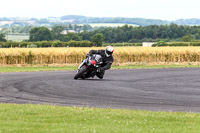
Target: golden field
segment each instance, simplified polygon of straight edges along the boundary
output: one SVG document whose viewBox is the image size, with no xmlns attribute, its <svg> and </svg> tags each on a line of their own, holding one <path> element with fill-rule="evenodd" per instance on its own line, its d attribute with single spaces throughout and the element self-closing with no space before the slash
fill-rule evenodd
<svg viewBox="0 0 200 133">
<path fill-rule="evenodd" d="M 0 51 L 0 64 L 3 65 L 29 64 L 33 65 L 40 64 L 79 64 L 85 57 L 86 53 L 87 53 L 92 49 L 104 49 L 104 47 L 96 48 L 97 47 L 93 47 L 91 48 L 1 48 Z M 189 63 L 191 62 L 196 63 L 200 62 L 200 47 L 116 47 L 114 51 L 114 64 L 117 65 L 127 63 L 127 64 L 136 63 L 185 63 L 183 62 Z"/>
</svg>

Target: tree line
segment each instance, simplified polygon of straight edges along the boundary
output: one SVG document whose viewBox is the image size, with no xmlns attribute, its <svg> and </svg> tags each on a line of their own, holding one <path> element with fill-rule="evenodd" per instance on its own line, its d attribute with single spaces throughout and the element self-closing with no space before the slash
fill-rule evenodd
<svg viewBox="0 0 200 133">
<path fill-rule="evenodd" d="M 172 41 L 188 41 L 199 40 L 200 38 L 200 26 L 180 26 L 175 24 L 171 24 L 169 25 L 157 25 L 143 26 L 135 27 L 127 25 L 125 25 L 122 27 L 114 28 L 110 28 L 100 29 L 90 32 L 84 32 L 77 34 L 84 40 L 90 40 L 90 37 L 98 33 L 103 35 L 104 37 L 104 42 L 109 43 L 114 43 L 127 42 L 131 43 L 140 42 L 150 42 L 167 41 L 165 42 Z"/>
<path fill-rule="evenodd" d="M 65 35 L 61 34 L 62 30 L 63 31 L 64 27 L 60 26 L 54 26 L 50 32 L 47 28 L 46 30 L 50 33 L 42 35 L 42 39 L 36 39 L 37 35 L 38 37 L 38 32 L 34 31 L 36 29 L 44 29 L 44 27 L 36 28 L 32 29 L 30 32 L 30 41 L 41 41 L 45 39 L 46 40 L 53 40 L 68 41 L 73 40 L 78 41 L 85 40 L 92 41 L 93 36 L 97 35 L 101 36 L 100 39 L 104 38 L 102 39 L 106 43 L 114 43 L 127 42 L 131 43 L 138 42 L 151 41 L 149 42 L 156 41 L 186 41 L 199 40 L 200 38 L 200 26 L 180 26 L 175 24 L 172 24 L 168 25 L 157 25 L 143 26 L 135 27 L 127 25 L 121 26 L 123 27 L 111 28 L 112 27 L 108 28 L 99 29 L 92 31 L 86 31 L 79 33 L 69 33 Z M 47 36 L 49 37 L 45 38 L 45 35 Z"/>
<path fill-rule="evenodd" d="M 35 27 L 30 25 L 28 26 L 14 25 L 10 25 L 10 26 L 2 28 L 0 31 L 0 33 L 7 34 L 16 34 L 21 33 L 28 34 L 32 28 L 33 28 Z M 53 27 L 52 28 L 57 27 L 62 27 L 62 30 L 73 30 L 78 33 L 78 32 L 85 31 L 89 31 L 97 29 L 95 28 L 94 28 L 91 26 L 87 24 L 81 25 L 73 24 L 59 25 L 61 24 L 57 25 L 51 26 Z M 51 28 L 52 27 L 48 27 L 49 28 Z M 35 26 L 38 27 L 40 26 Z"/>
<path fill-rule="evenodd" d="M 32 42 L 43 41 L 53 41 L 58 40 L 63 42 L 67 42 L 72 40 L 75 41 L 80 41 L 85 40 L 77 33 L 70 32 L 66 34 L 62 34 L 62 32 L 64 29 L 64 27 L 62 26 L 56 26 L 52 28 L 52 30 L 47 29 L 49 28 L 43 27 L 36 27 L 30 30 L 30 37 L 28 41 Z M 104 38 L 102 34 L 98 33 L 91 35 L 89 40 L 86 41 L 91 41 L 96 46 L 101 46 L 103 42 Z"/>
<path fill-rule="evenodd" d="M 80 33 L 72 33 L 62 34 L 62 32 L 65 28 L 65 26 L 60 25 L 52 27 L 51 31 L 48 28 L 44 27 L 35 27 L 30 30 L 30 38 L 28 41 L 32 42 L 43 41 L 52 41 L 57 40 L 65 42 L 72 40 L 77 41 L 87 40 L 88 41 L 92 41 L 95 45 L 99 46 L 103 43 L 101 42 L 110 43 L 119 43 L 126 42 L 131 43 L 149 41 L 149 42 L 166 41 L 166 42 L 171 41 L 190 41 L 199 40 L 200 38 L 200 26 L 182 26 L 174 24 L 169 24 L 171 25 L 157 25 L 143 26 L 135 27 L 127 25 L 121 26 L 123 27 L 111 28 L 105 28 L 99 29 L 92 31 L 84 31 Z"/>
</svg>

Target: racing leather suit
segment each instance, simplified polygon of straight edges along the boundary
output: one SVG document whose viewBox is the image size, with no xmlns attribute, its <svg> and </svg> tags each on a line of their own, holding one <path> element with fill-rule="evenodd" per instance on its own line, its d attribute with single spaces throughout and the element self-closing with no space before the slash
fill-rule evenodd
<svg viewBox="0 0 200 133">
<path fill-rule="evenodd" d="M 93 54 L 98 54 L 102 56 L 103 63 L 102 64 L 100 70 L 100 72 L 97 72 L 96 76 L 97 74 L 97 78 L 98 76 L 101 80 L 102 79 L 105 73 L 105 69 L 106 70 L 110 69 L 112 64 L 114 60 L 114 59 L 112 55 L 108 57 L 106 57 L 105 52 L 105 50 L 90 50 L 89 55 L 91 56 Z"/>
</svg>

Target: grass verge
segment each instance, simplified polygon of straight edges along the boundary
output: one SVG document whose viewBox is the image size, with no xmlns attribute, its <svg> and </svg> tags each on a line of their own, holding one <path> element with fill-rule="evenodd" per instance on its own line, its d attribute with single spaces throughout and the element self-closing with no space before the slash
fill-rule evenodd
<svg viewBox="0 0 200 133">
<path fill-rule="evenodd" d="M 19 66 L 21 67 L 11 66 L 0 66 L 0 73 L 9 72 L 24 72 L 41 71 L 53 71 L 70 70 L 77 70 L 78 66 L 27 66 L 23 67 Z M 128 65 L 126 66 L 112 66 L 112 69 L 137 69 L 154 68 L 184 68 L 189 67 L 187 68 L 192 67 L 190 68 L 196 67 L 200 67 L 200 65 Z"/>
<path fill-rule="evenodd" d="M 9 72 L 27 72 L 42 71 L 54 71 L 69 70 L 76 70 L 77 68 L 77 66 L 39 66 L 35 67 L 35 66 L 33 67 L 29 66 L 25 67 L 21 67 L 11 66 L 6 67 L 4 66 L 5 67 L 0 67 L 0 73 Z"/>
<path fill-rule="evenodd" d="M 12 104 L 0 104 L 0 132 L 3 133 L 11 132 L 30 133 L 41 132 L 45 133 L 56 132 L 60 133 L 64 132 L 71 133 L 82 133 L 80 132 L 89 133 L 115 133 L 113 132 L 122 133 L 172 133 L 196 133 L 200 131 L 200 114 L 196 113 L 189 113 L 167 112 L 160 112 L 142 111 L 138 111 L 121 109 L 104 109 L 98 108 L 76 107 L 67 107 L 48 105 L 36 105 L 26 104 L 22 105 Z"/>
</svg>

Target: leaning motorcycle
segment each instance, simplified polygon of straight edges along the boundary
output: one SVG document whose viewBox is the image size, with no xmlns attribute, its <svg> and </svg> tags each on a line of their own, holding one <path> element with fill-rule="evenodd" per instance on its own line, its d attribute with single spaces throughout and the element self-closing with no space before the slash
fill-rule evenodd
<svg viewBox="0 0 200 133">
<path fill-rule="evenodd" d="M 75 76 L 74 75 L 74 79 L 82 78 L 83 79 L 91 77 L 94 78 L 98 70 L 98 68 L 100 68 L 103 62 L 102 59 L 101 55 L 95 54 L 94 54 L 90 56 L 87 56 L 85 60 L 84 59 L 80 65 L 79 64 L 78 70 Z"/>
</svg>

